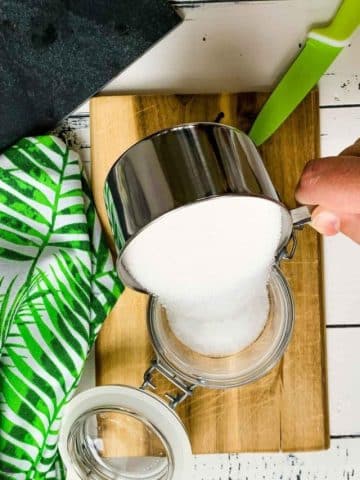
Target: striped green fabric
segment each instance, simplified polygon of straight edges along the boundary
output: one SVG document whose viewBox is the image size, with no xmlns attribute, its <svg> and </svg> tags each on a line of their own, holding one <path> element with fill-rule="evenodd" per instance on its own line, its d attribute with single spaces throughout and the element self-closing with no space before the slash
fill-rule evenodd
<svg viewBox="0 0 360 480">
<path fill-rule="evenodd" d="M 69 149 L 54 135 L 23 139 L 0 155 L 0 479 L 63 479 L 64 473 L 57 449 L 58 434 L 64 405 L 68 402 L 78 384 L 86 357 L 107 314 L 121 293 L 123 288 L 118 279 L 95 212 L 89 188 L 81 171 L 78 155 Z"/>
</svg>

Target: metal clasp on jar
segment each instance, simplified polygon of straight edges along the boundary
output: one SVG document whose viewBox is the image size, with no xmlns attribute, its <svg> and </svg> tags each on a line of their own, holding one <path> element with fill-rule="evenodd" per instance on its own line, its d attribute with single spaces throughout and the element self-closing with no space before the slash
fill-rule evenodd
<svg viewBox="0 0 360 480">
<path fill-rule="evenodd" d="M 196 386 L 195 384 L 191 384 L 187 383 L 180 378 L 174 373 L 168 369 L 157 360 L 153 360 L 150 367 L 145 371 L 144 375 L 144 379 L 143 383 L 140 388 L 143 390 L 150 389 L 155 392 L 157 387 L 153 378 L 155 372 L 158 372 L 176 387 L 180 392 L 174 395 L 169 393 L 163 394 L 168 401 L 169 408 L 176 409 L 178 405 L 191 396 Z"/>
</svg>

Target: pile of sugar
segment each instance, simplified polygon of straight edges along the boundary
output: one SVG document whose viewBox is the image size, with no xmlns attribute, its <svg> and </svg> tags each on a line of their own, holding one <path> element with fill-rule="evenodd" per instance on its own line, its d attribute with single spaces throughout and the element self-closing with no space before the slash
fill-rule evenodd
<svg viewBox="0 0 360 480">
<path fill-rule="evenodd" d="M 224 196 L 193 204 L 187 207 L 175 210 L 163 216 L 141 232 L 129 245 L 125 251 L 123 260 L 127 270 L 145 289 L 157 296 L 166 309 L 170 327 L 180 341 L 194 351 L 210 356 L 226 356 L 244 349 L 260 335 L 268 318 L 269 306 L 267 283 L 281 234 L 281 211 L 278 204 L 255 197 Z"/>
</svg>

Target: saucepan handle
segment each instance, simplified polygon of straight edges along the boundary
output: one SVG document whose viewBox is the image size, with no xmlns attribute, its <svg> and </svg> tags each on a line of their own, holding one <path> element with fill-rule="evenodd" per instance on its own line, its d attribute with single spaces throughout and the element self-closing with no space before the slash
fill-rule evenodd
<svg viewBox="0 0 360 480">
<path fill-rule="evenodd" d="M 307 206 L 301 206 L 290 210 L 291 218 L 292 216 L 293 225 L 294 229 L 300 229 L 305 225 L 309 224 L 311 221 L 311 214 L 312 210 L 311 207 Z"/>
</svg>

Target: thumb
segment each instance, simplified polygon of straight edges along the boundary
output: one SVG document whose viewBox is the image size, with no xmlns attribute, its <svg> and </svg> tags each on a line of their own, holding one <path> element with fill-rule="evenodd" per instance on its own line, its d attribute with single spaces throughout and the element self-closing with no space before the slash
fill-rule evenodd
<svg viewBox="0 0 360 480">
<path fill-rule="evenodd" d="M 313 210 L 312 215 L 312 226 L 319 232 L 324 235 L 331 236 L 341 232 L 356 242 L 360 244 L 360 214 L 351 214 L 340 212 L 332 211 L 320 206 Z"/>
<path fill-rule="evenodd" d="M 320 233 L 324 235 L 331 236 L 336 234 L 340 232 L 340 219 L 339 214 L 320 206 L 317 206 L 312 212 L 312 217 L 311 225 Z"/>
</svg>

